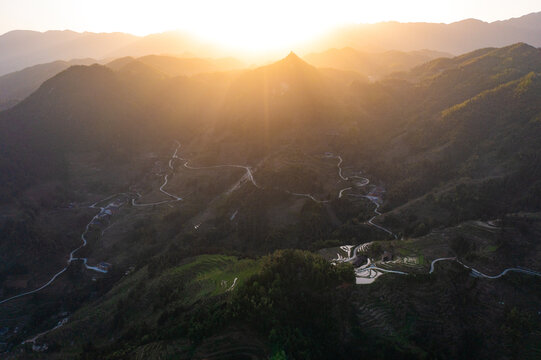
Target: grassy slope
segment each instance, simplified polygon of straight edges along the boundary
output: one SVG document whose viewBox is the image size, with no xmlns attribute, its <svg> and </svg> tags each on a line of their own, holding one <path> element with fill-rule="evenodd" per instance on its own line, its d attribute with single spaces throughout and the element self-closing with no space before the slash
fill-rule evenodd
<svg viewBox="0 0 541 360">
<path fill-rule="evenodd" d="M 67 346 L 65 353 L 75 354 L 80 351 L 80 347 L 91 339 L 94 345 L 106 345 L 111 337 L 117 338 L 144 323 L 154 328 L 161 315 L 169 310 L 176 308 L 189 309 L 198 303 L 204 302 L 210 298 L 227 294 L 236 277 L 238 286 L 258 271 L 260 265 L 257 261 L 221 255 L 203 255 L 188 260 L 183 264 L 172 268 L 153 278 L 149 278 L 146 268 L 141 269 L 125 277 L 105 296 L 97 302 L 89 304 L 81 309 L 72 316 L 69 323 L 58 331 L 51 335 L 51 339 Z M 127 325 L 119 329 L 118 324 L 114 324 L 119 318 L 120 313 L 123 318 L 122 322 Z M 74 346 L 69 345 L 71 341 L 75 342 Z"/>
</svg>

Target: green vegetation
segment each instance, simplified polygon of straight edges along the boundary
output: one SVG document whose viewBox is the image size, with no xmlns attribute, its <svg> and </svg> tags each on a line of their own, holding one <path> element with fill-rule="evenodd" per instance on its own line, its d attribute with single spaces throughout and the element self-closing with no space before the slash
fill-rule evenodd
<svg viewBox="0 0 541 360">
<path fill-rule="evenodd" d="M 88 336 L 92 334 L 92 353 L 98 356 L 110 356 L 114 358 L 131 351 L 138 345 L 157 342 L 179 336 L 187 338 L 188 344 L 183 349 L 187 351 L 197 345 L 203 335 L 207 336 L 213 332 L 212 327 L 217 326 L 216 331 L 222 329 L 229 315 L 221 309 L 234 289 L 238 288 L 249 278 L 259 270 L 260 264 L 256 260 L 244 259 L 240 260 L 232 256 L 214 255 L 205 255 L 190 259 L 185 259 L 182 264 L 169 268 L 159 276 L 150 278 L 146 269 L 142 269 L 124 279 L 102 298 L 99 304 L 92 304 L 81 309 L 64 328 L 60 329 L 55 339 L 59 340 L 74 338 L 78 344 L 69 351 L 81 351 L 88 352 Z M 105 329 L 121 339 L 120 345 L 110 346 L 101 329 Z M 205 316 L 210 312 L 217 311 L 210 319 Z M 73 337 L 69 334 L 81 334 Z"/>
<path fill-rule="evenodd" d="M 126 202 L 88 233 L 88 245 L 77 253 L 92 265 L 105 261 L 114 265 L 108 274 L 87 270 L 78 259 L 48 289 L 0 308 L 0 318 L 10 319 L 8 341 L 15 354 L 30 355 L 30 345 L 19 345 L 31 335 L 49 329 L 66 316 L 67 323 L 37 341 L 51 345 L 44 357 L 103 359 L 150 358 L 399 359 L 404 358 L 536 358 L 541 331 L 538 320 L 541 291 L 538 279 L 519 273 L 492 280 L 475 278 L 458 262 L 440 261 L 431 275 L 427 273 L 434 258 L 453 257 L 488 274 L 498 274 L 507 267 L 521 266 L 541 270 L 538 241 L 541 230 L 541 87 L 539 50 L 522 43 L 499 49 L 483 49 L 451 59 L 440 59 L 371 84 L 348 72 L 316 69 L 293 54 L 275 64 L 244 71 L 173 77 L 175 66 L 155 58 L 120 60 L 108 66 L 73 67 L 45 82 L 39 90 L 15 107 L 0 114 L 0 263 L 1 299 L 39 286 L 65 265 L 68 253 L 81 244 L 80 235 L 97 211 L 88 205 L 116 193 L 125 193 Z M 331 259 L 342 245 L 356 245 L 372 242 L 364 254 L 377 261 L 389 253 L 393 261 L 377 265 L 408 272 L 408 276 L 385 274 L 370 285 L 356 286 L 354 273 L 350 264 L 333 265 L 313 252 L 319 250 Z M 161 202 L 166 196 L 159 187 L 180 196 L 183 200 L 144 207 L 133 206 L 130 199 Z M 188 169 L 183 158 L 194 166 L 233 165 L 250 166 L 253 183 L 242 167 L 218 167 L 202 170 Z M 172 159 L 174 140 L 182 144 Z M 374 224 L 391 229 L 397 239 Z M 342 157 L 341 174 L 337 167 L 337 155 Z"/>
<path fill-rule="evenodd" d="M 189 259 L 162 272 L 160 276 L 149 278 L 146 270 L 142 269 L 124 279 L 97 303 L 82 308 L 54 337 L 55 341 L 76 340 L 76 346 L 68 346 L 69 352 L 82 352 L 87 356 L 99 356 L 115 359 L 130 354 L 142 345 L 174 340 L 180 343 L 179 353 L 197 351 L 206 337 L 230 331 L 237 324 L 244 324 L 256 330 L 277 349 L 274 356 L 281 356 L 311 358 L 331 357 L 333 353 L 341 350 L 329 346 L 340 341 L 340 335 L 349 328 L 350 305 L 347 299 L 348 287 L 354 280 L 352 267 L 343 265 L 335 267 L 322 258 L 311 253 L 295 250 L 283 250 L 258 260 L 244 259 L 220 255 L 204 255 Z M 107 335 L 103 334 L 103 329 L 119 338 L 118 344 L 110 345 Z M 87 342 L 90 335 L 93 341 Z"/>
<path fill-rule="evenodd" d="M 296 250 L 287 250 L 278 252 L 263 260 L 262 270 L 237 291 L 233 303 L 233 314 L 257 329 L 268 338 L 272 346 L 280 349 L 293 358 L 315 359 L 320 358 L 331 358 L 340 354 L 345 355 L 345 351 L 338 346 L 349 325 L 350 307 L 345 297 L 346 285 L 355 282 L 351 265 L 342 265 L 334 266 L 319 256 Z"/>
</svg>

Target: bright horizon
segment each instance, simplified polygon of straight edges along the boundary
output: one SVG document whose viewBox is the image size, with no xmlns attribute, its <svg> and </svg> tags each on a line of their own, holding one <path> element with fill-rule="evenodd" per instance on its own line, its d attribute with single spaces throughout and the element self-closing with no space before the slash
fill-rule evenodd
<svg viewBox="0 0 541 360">
<path fill-rule="evenodd" d="M 141 36 L 175 30 L 187 32 L 199 39 L 237 50 L 250 51 L 291 48 L 303 42 L 309 41 L 337 27 L 358 23 L 374 23 L 386 21 L 448 23 L 473 18 L 489 22 L 517 17 L 541 10 L 538 0 L 516 0 L 512 3 L 504 0 L 460 0 L 442 3 L 431 0 L 384 0 L 376 2 L 339 0 L 333 1 L 286 1 L 282 0 L 257 2 L 246 0 L 221 1 L 203 0 L 195 2 L 167 0 L 141 1 L 118 0 L 114 1 L 98 0 L 91 1 L 69 0 L 2 0 L 0 4 L 0 34 L 15 30 L 66 30 L 98 32 L 123 32 Z"/>
</svg>

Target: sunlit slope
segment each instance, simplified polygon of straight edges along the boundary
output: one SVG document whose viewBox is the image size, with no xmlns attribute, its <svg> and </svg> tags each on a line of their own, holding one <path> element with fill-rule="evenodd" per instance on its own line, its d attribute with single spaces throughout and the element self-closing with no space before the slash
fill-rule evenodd
<svg viewBox="0 0 541 360">
<path fill-rule="evenodd" d="M 176 266 L 162 268 L 157 262 L 136 272 L 123 280 L 97 303 L 81 309 L 66 328 L 58 335 L 61 340 L 64 336 L 70 337 L 75 333 L 80 335 L 75 339 L 78 343 L 84 341 L 88 336 L 92 336 L 97 344 L 105 340 L 100 333 L 100 327 L 106 326 L 109 331 L 120 337 L 129 336 L 130 332 L 146 323 L 153 327 L 168 323 L 170 317 L 176 317 L 184 311 L 193 308 L 199 303 L 207 302 L 214 297 L 224 297 L 229 295 L 230 291 L 248 280 L 250 276 L 258 272 L 261 264 L 255 260 L 245 259 L 241 260 L 233 256 L 219 255 L 205 255 L 186 259 Z"/>
<path fill-rule="evenodd" d="M 409 79 L 420 81 L 420 85 L 424 99 L 419 103 L 421 111 L 432 110 L 439 110 L 434 106 L 438 106 L 442 109 L 456 104 L 476 95 L 480 92 L 519 78 L 533 71 L 537 72 L 541 71 L 541 50 L 520 42 L 519 44 L 497 49 L 483 49 L 451 59 L 438 59 L 413 69 L 410 74 Z"/>
<path fill-rule="evenodd" d="M 538 199 L 539 157 L 541 150 L 538 139 L 541 134 L 538 118 L 541 111 L 541 90 L 539 75 L 541 63 L 538 50 L 522 44 L 506 48 L 482 50 L 446 61 L 437 60 L 426 65 L 425 69 L 432 68 L 432 75 L 425 74 L 417 85 L 412 85 L 413 102 L 401 107 L 412 114 L 402 119 L 392 116 L 390 122 L 397 126 L 385 137 L 388 142 L 373 159 L 374 170 L 390 185 L 388 209 L 396 208 L 400 218 L 404 219 L 404 214 L 416 214 L 416 220 L 410 224 L 402 223 L 411 230 L 421 223 L 451 224 L 468 219 L 497 217 L 502 213 L 527 209 L 535 212 L 539 207 Z M 420 69 L 415 69 L 411 74 L 418 74 Z"/>
<path fill-rule="evenodd" d="M 18 188 L 24 187 L 27 182 L 22 180 L 21 176 L 33 181 L 38 179 L 37 174 L 54 176 L 56 165 L 61 166 L 61 158 L 67 153 L 79 151 L 89 151 L 108 152 L 141 150 L 147 144 L 157 141 L 158 137 L 173 138 L 178 131 L 188 128 L 203 131 L 204 120 L 216 115 L 215 107 L 221 106 L 225 88 L 230 81 L 228 76 L 216 75 L 215 77 L 194 79 L 170 77 L 150 66 L 138 61 L 130 61 L 117 71 L 98 65 L 72 67 L 48 80 L 34 93 L 15 107 L 0 114 L 2 157 L 2 175 L 6 182 Z"/>
<path fill-rule="evenodd" d="M 343 126 L 351 113 L 345 112 L 344 97 L 352 83 L 359 81 L 358 77 L 354 75 L 341 76 L 341 73 L 325 73 L 306 63 L 293 53 L 284 59 L 273 64 L 250 71 L 246 71 L 233 82 L 225 100 L 223 116 L 226 121 L 222 125 L 228 130 L 236 132 L 236 136 L 244 137 L 245 140 L 258 139 L 272 142 L 282 136 L 294 136 L 300 140 L 309 138 L 317 132 L 320 136 L 326 132 L 332 132 Z"/>
<path fill-rule="evenodd" d="M 178 264 L 162 264 L 156 259 L 148 266 L 126 276 L 101 299 L 83 308 L 72 316 L 71 321 L 48 338 L 61 345 L 65 355 L 87 351 L 99 357 L 114 358 L 144 354 L 146 358 L 160 358 L 166 355 L 181 359 L 194 358 L 265 358 L 275 349 L 269 349 L 269 343 L 285 348 L 282 342 L 288 340 L 294 344 L 287 346 L 299 353 L 306 342 L 317 357 L 327 358 L 336 353 L 346 354 L 343 344 L 336 345 L 341 337 L 351 339 L 347 296 L 350 292 L 349 284 L 353 281 L 350 266 L 333 266 L 318 255 L 297 250 L 285 250 L 257 259 L 240 259 L 234 256 L 208 255 L 182 259 Z M 335 343 L 331 351 L 326 342 Z M 325 314 L 320 313 L 323 307 L 328 310 Z M 88 347 L 90 336 L 92 345 Z M 269 341 L 269 337 L 279 339 Z M 111 335 L 116 341 L 110 341 Z"/>
<path fill-rule="evenodd" d="M 5 155 L 6 183 L 26 184 L 16 178 L 38 179 L 34 174 L 48 173 L 39 158 L 60 159 L 63 152 L 84 150 L 115 151 L 121 149 L 128 151 L 163 141 L 205 139 L 194 143 L 194 148 L 210 146 L 221 151 L 223 161 L 239 154 L 238 161 L 256 164 L 267 155 L 287 145 L 300 145 L 308 151 L 326 152 L 332 143 L 333 150 L 361 158 L 366 166 L 381 178 L 398 187 L 392 191 L 391 203 L 398 205 L 404 201 L 424 194 L 445 179 L 456 179 L 463 175 L 478 177 L 509 173 L 513 157 L 527 151 L 537 153 L 535 136 L 538 107 L 537 72 L 541 71 L 538 50 L 524 43 L 505 48 L 481 50 L 452 59 L 439 59 L 417 68 L 401 79 L 390 79 L 370 84 L 351 72 L 320 70 L 308 64 L 293 54 L 278 62 L 251 70 L 201 74 L 189 77 L 173 77 L 140 60 L 125 59 L 117 63 L 116 72 L 101 66 L 71 68 L 47 82 L 28 99 L 9 111 L 0 114 L 5 138 L 2 144 Z M 470 170 L 477 167 L 467 160 L 475 154 L 486 161 L 482 171 Z M 523 141 L 512 140 L 512 134 L 523 134 Z M 7 160 L 10 156 L 20 159 L 17 163 Z"/>
</svg>

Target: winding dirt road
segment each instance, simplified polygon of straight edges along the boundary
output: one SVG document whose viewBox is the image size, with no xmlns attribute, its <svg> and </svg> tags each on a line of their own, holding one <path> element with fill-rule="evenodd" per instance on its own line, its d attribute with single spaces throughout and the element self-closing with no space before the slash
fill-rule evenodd
<svg viewBox="0 0 541 360">
<path fill-rule="evenodd" d="M 435 264 L 442 261 L 455 261 L 470 271 L 471 276 L 479 278 L 492 279 L 497 279 L 502 277 L 510 272 L 516 272 L 528 275 L 541 277 L 541 272 L 519 267 L 507 268 L 497 275 L 488 275 L 472 267 L 465 264 L 455 257 L 446 257 L 442 258 L 438 258 L 432 261 L 430 267 L 429 274 L 433 274 L 435 270 Z M 391 273 L 403 275 L 409 275 L 408 273 L 394 270 L 386 269 L 379 267 L 369 259 L 368 259 L 366 264 L 355 269 L 357 284 L 371 284 L 380 276 L 386 273 Z M 367 249 L 372 243 L 365 243 L 356 247 L 348 246 L 341 247 L 342 250 L 348 253 L 348 257 L 343 257 L 338 254 L 338 258 L 331 260 L 335 263 L 342 262 L 354 262 L 357 258 L 357 253 L 360 251 L 366 251 Z M 351 248 L 353 248 L 353 253 L 351 252 Z"/>
<path fill-rule="evenodd" d="M 541 276 L 541 272 L 536 271 L 523 268 L 507 268 L 503 270 L 500 274 L 491 276 L 492 275 L 487 275 L 465 264 L 461 261 L 455 257 L 448 257 L 446 258 L 439 258 L 432 261 L 429 273 L 432 274 L 435 269 L 434 267 L 437 262 L 444 261 L 455 261 L 461 265 L 465 268 L 471 270 L 471 275 L 475 277 L 490 279 L 496 279 L 500 278 L 510 272 L 515 272 L 522 273 L 535 276 Z"/>
<path fill-rule="evenodd" d="M 102 273 L 106 273 L 107 271 L 94 266 L 88 265 L 87 258 L 83 258 L 75 257 L 75 253 L 87 245 L 87 241 L 86 237 L 93 223 L 101 218 L 105 213 L 105 211 L 113 207 L 117 208 L 124 205 L 113 201 L 104 207 L 99 207 L 98 204 L 112 199 L 117 197 L 129 195 L 125 193 L 120 193 L 108 197 L 89 206 L 89 208 L 95 209 L 99 209 L 99 211 L 86 226 L 84 231 L 81 235 L 82 244 L 78 247 L 70 252 L 66 266 L 55 274 L 43 285 L 39 288 L 16 295 L 0 301 L 0 304 L 25 296 L 36 293 L 50 286 L 59 276 L 65 272 L 73 261 L 83 261 L 85 268 Z"/>
<path fill-rule="evenodd" d="M 173 202 L 182 201 L 182 197 L 173 194 L 163 189 L 168 184 L 169 174 L 164 174 L 164 181 L 158 190 L 167 196 L 172 198 L 172 200 L 166 200 L 157 202 L 149 203 L 136 203 L 136 199 L 132 199 L 132 206 L 139 207 L 143 207 L 159 205 L 165 204 Z M 178 158 L 177 154 L 181 144 L 177 142 L 177 146 L 169 161 L 168 165 L 171 170 L 174 171 L 173 163 L 176 158 Z M 139 193 L 137 193 L 138 198 L 141 198 L 143 196 Z"/>
<path fill-rule="evenodd" d="M 75 255 L 79 250 L 86 246 L 88 242 L 86 237 L 92 225 L 97 222 L 106 215 L 113 212 L 111 209 L 116 209 L 124 205 L 130 197 L 132 205 L 136 207 L 142 207 L 159 205 L 183 200 L 178 196 L 168 192 L 163 188 L 167 185 L 169 173 L 164 176 L 164 181 L 159 190 L 166 195 L 174 199 L 152 203 L 140 204 L 136 203 L 132 195 L 128 193 L 122 193 L 114 194 L 96 202 L 88 207 L 94 209 L 99 209 L 99 211 L 90 221 L 81 235 L 82 244 L 78 247 L 70 252 L 66 266 L 51 277 L 45 284 L 38 288 L 10 297 L 6 299 L 0 300 L 0 304 L 8 302 L 12 300 L 36 293 L 50 286 L 59 276 L 65 272 L 73 261 L 82 261 L 86 269 L 102 273 L 107 273 L 107 271 L 96 266 L 88 265 L 88 258 L 76 257 Z M 173 162 L 176 158 L 181 144 L 177 142 L 177 146 L 169 162 L 170 169 L 174 170 L 173 166 Z M 125 198 L 121 202 L 113 201 L 109 203 L 103 208 L 97 205 L 119 197 Z M 139 199 L 142 195 L 137 193 Z M 106 229 L 101 233 L 105 232 Z"/>
</svg>

